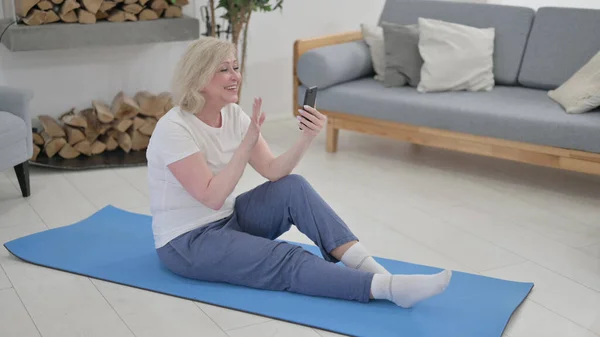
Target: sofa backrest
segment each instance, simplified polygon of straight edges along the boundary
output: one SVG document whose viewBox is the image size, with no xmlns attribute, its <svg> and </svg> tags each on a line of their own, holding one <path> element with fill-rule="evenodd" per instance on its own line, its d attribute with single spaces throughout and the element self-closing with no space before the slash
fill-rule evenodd
<svg viewBox="0 0 600 337">
<path fill-rule="evenodd" d="M 479 28 L 495 28 L 494 57 L 494 75 L 496 83 L 506 85 L 516 85 L 520 67 L 526 44 L 533 20 L 535 12 L 532 8 L 489 4 L 456 2 L 433 0 L 387 0 L 379 20 L 380 23 L 384 21 L 405 25 L 417 24 L 419 17 L 434 19 L 466 25 Z"/>
<path fill-rule="evenodd" d="M 553 89 L 561 85 L 590 60 L 600 49 L 600 10 L 575 8 L 544 7 L 538 9 L 530 35 L 522 65 L 519 77 L 520 84 L 524 86 L 541 89 Z"/>
</svg>

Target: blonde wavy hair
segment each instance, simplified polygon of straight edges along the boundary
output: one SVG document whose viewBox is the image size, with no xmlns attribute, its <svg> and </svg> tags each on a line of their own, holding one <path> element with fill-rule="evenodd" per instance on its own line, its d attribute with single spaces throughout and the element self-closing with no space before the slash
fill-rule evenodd
<svg viewBox="0 0 600 337">
<path fill-rule="evenodd" d="M 201 37 L 189 46 L 177 65 L 175 71 L 172 82 L 172 95 L 174 104 L 180 106 L 182 110 L 193 113 L 197 112 L 202 109 L 205 103 L 205 99 L 201 91 L 209 82 L 217 71 L 221 63 L 232 53 L 236 57 L 237 51 L 235 45 L 230 42 L 211 37 Z"/>
</svg>

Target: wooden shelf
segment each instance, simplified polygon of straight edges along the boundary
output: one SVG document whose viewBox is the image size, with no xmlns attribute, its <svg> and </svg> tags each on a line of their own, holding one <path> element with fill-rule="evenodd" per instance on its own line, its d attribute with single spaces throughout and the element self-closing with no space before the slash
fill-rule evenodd
<svg viewBox="0 0 600 337">
<path fill-rule="evenodd" d="M 67 49 L 100 46 L 119 46 L 154 43 L 193 40 L 198 39 L 200 34 L 199 19 L 184 16 L 179 18 L 161 18 L 156 20 L 116 22 L 100 21 L 94 24 L 66 23 L 55 23 L 36 26 L 29 26 L 22 24 L 12 24 L 10 19 L 0 20 L 0 33 L 9 25 L 1 41 L 7 49 L 13 52 L 26 51 Z"/>
</svg>

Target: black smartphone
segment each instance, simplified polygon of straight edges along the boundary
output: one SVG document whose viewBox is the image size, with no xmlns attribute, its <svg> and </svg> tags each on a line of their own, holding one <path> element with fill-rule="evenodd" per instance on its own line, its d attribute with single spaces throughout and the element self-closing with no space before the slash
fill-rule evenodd
<svg viewBox="0 0 600 337">
<path fill-rule="evenodd" d="M 306 89 L 305 93 L 304 102 L 302 108 L 306 105 L 315 108 L 316 104 L 316 100 L 318 89 L 317 85 Z M 307 118 L 302 117 L 305 119 Z"/>
</svg>

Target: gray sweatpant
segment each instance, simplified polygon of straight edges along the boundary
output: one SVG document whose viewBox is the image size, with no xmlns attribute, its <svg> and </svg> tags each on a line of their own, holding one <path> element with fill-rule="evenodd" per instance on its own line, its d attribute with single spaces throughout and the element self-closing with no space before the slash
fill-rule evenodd
<svg viewBox="0 0 600 337">
<path fill-rule="evenodd" d="M 183 234 L 157 250 L 159 258 L 167 268 L 178 275 L 203 281 L 222 282 L 255 288 L 292 292 L 309 295 L 368 302 L 373 273 L 355 270 L 342 265 L 329 253 L 335 248 L 356 238 L 347 226 L 303 177 L 293 174 L 274 182 L 267 182 L 237 197 L 234 212 L 231 216 Z M 324 259 L 317 256 L 296 245 L 274 240 L 289 229 L 293 224 L 319 247 Z"/>
</svg>

